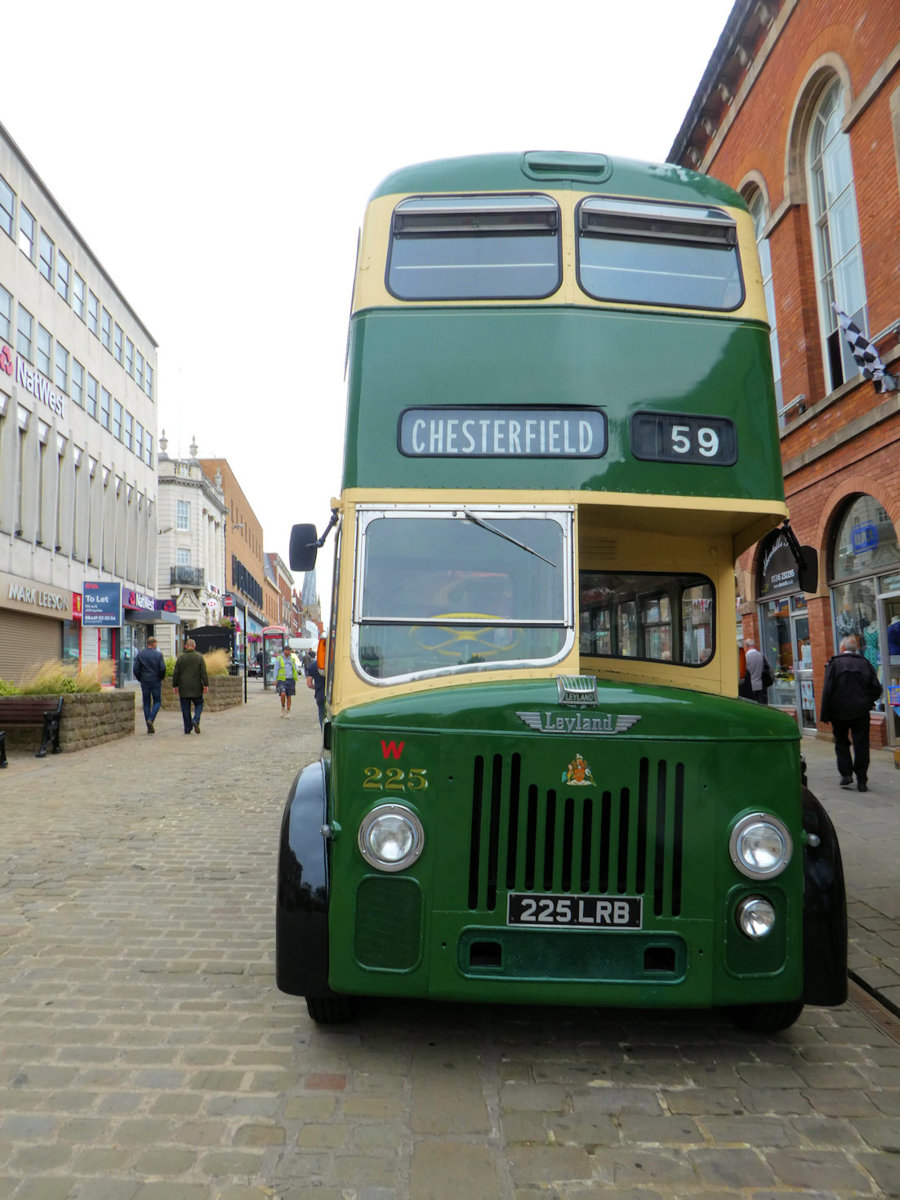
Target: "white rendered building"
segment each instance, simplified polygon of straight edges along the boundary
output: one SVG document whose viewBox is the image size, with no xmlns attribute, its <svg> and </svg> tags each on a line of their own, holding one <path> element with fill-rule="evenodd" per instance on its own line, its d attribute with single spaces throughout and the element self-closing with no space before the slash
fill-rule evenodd
<svg viewBox="0 0 900 1200">
<path fill-rule="evenodd" d="M 130 677 L 130 658 L 145 640 L 148 627 L 177 619 L 155 611 L 157 532 L 156 432 L 157 346 L 152 336 L 7 132 L 0 125 L 0 677 L 17 682 L 28 666 L 59 657 L 89 665 L 108 660 L 120 681 Z M 85 583 L 121 597 L 119 625 L 81 622 Z"/>
<path fill-rule="evenodd" d="M 190 445 L 190 459 L 170 459 L 166 453 L 167 442 L 164 433 L 159 441 L 158 470 L 158 568 L 157 595 L 176 610 L 181 629 L 171 625 L 157 625 L 158 649 L 168 657 L 183 649 L 183 640 L 193 628 L 217 623 L 224 616 L 223 600 L 225 592 L 225 534 L 229 511 L 219 472 L 212 481 L 205 475 L 197 459 L 197 445 Z"/>
</svg>

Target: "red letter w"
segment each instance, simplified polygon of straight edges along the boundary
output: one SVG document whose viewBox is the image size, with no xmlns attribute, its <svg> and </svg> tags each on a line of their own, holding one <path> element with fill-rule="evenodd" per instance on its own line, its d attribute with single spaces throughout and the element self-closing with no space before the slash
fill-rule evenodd
<svg viewBox="0 0 900 1200">
<path fill-rule="evenodd" d="M 386 742 L 382 739 L 381 744 L 384 759 L 392 757 L 395 759 L 399 759 L 404 748 L 405 742 L 400 742 L 398 746 L 394 741 Z"/>
</svg>

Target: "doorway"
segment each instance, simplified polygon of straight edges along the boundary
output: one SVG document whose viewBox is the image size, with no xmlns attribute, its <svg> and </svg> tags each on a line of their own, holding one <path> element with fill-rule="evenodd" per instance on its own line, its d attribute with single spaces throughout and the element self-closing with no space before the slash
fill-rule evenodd
<svg viewBox="0 0 900 1200">
<path fill-rule="evenodd" d="M 881 643 L 885 653 L 882 662 L 882 669 L 879 674 L 884 689 L 882 699 L 886 715 L 886 727 L 888 746 L 900 746 L 900 595 L 878 597 L 878 602 Z"/>
</svg>

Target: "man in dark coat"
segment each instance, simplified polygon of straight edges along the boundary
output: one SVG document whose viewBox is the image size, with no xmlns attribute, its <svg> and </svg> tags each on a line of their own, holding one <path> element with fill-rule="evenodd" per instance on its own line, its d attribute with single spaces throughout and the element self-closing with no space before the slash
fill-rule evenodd
<svg viewBox="0 0 900 1200">
<path fill-rule="evenodd" d="M 316 658 L 312 657 L 308 662 L 306 668 L 306 676 L 313 681 L 315 701 L 317 705 L 320 728 L 323 726 L 324 720 L 325 694 L 325 673 L 318 667 Z"/>
<path fill-rule="evenodd" d="M 161 684 L 166 674 L 166 666 L 164 656 L 157 650 L 157 638 L 149 637 L 145 648 L 139 651 L 135 659 L 132 672 L 134 677 L 141 684 L 143 708 L 148 735 L 155 733 L 154 722 L 161 705 Z"/>
<path fill-rule="evenodd" d="M 203 697 L 208 690 L 208 674 L 204 657 L 196 650 L 195 640 L 188 638 L 185 643 L 185 648 L 182 654 L 177 658 L 173 673 L 173 689 L 179 697 L 184 724 L 184 734 L 196 733 L 200 735 L 200 720 L 204 703 Z"/>
<path fill-rule="evenodd" d="M 840 653 L 830 659 L 826 667 L 819 719 L 832 725 L 835 750 L 841 787 L 852 787 L 854 772 L 856 776 L 858 791 L 868 791 L 867 776 L 870 757 L 869 742 L 869 713 L 874 703 L 882 695 L 882 686 L 871 663 L 858 652 L 858 642 L 856 636 L 845 636 L 840 643 Z M 854 746 L 851 758 L 850 737 Z"/>
</svg>

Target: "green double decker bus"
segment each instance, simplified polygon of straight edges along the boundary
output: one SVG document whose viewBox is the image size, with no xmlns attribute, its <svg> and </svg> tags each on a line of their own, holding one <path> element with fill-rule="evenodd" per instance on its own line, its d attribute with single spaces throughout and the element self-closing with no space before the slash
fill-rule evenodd
<svg viewBox="0 0 900 1200">
<path fill-rule="evenodd" d="M 740 196 L 717 181 L 684 169 L 576 153 L 524 153 L 439 160 L 392 173 L 370 198 L 360 239 L 350 327 L 346 439 L 342 487 L 325 534 L 306 523 L 292 529 L 291 566 L 306 571 L 334 527 L 334 586 L 325 658 L 327 688 L 322 757 L 299 773 L 288 796 L 281 831 L 276 910 L 276 984 L 305 1000 L 315 1021 L 346 1020 L 361 997 L 381 995 L 481 1002 L 656 1008 L 728 1008 L 742 1027 L 772 1031 L 792 1024 L 805 1004 L 835 1005 L 846 999 L 846 909 L 839 847 L 827 814 L 805 786 L 798 725 L 790 716 L 738 697 L 735 564 L 739 555 L 775 526 L 785 528 L 809 586 L 815 566 L 786 523 L 766 314 L 752 221 Z"/>
</svg>

